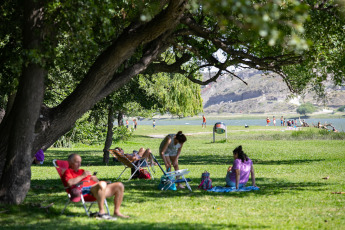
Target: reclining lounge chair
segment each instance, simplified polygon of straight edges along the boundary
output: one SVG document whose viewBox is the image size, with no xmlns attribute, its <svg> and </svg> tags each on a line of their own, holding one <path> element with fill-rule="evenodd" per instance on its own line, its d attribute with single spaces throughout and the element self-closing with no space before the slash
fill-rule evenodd
<svg viewBox="0 0 345 230">
<path fill-rule="evenodd" d="M 64 187 L 67 193 L 68 197 L 68 199 L 63 210 L 62 210 L 61 214 L 63 214 L 67 206 L 72 202 L 73 202 L 77 203 L 81 201 L 84 208 L 85 212 L 89 217 L 90 215 L 90 210 L 93 204 L 96 203 L 97 203 L 96 198 L 91 195 L 84 195 L 84 196 L 80 194 L 80 199 L 75 199 L 78 200 L 79 201 L 75 201 L 72 197 L 70 193 L 70 187 Z M 53 161 L 53 165 L 54 165 L 59 175 L 61 180 L 64 173 L 69 166 L 68 161 L 62 160 L 58 160 L 54 159 Z M 108 206 L 106 199 L 104 201 L 108 214 L 109 216 L 110 214 Z M 77 186 L 81 186 L 82 187 L 83 182 L 86 182 L 84 181 L 80 181 Z M 87 209 L 86 204 L 90 204 L 88 208 Z"/>
<path fill-rule="evenodd" d="M 122 154 L 115 150 L 116 151 L 112 151 L 112 154 L 115 154 L 117 160 L 123 164 L 125 168 L 116 180 L 118 180 L 122 175 L 125 171 L 126 169 L 131 168 L 129 169 L 134 169 L 133 172 L 128 180 L 131 180 L 133 177 L 141 168 L 146 167 L 148 168 L 148 171 L 152 179 L 154 179 L 153 175 L 152 174 L 148 163 L 146 158 L 142 159 L 140 159 L 137 163 L 137 165 L 129 160 L 126 156 Z"/>
</svg>

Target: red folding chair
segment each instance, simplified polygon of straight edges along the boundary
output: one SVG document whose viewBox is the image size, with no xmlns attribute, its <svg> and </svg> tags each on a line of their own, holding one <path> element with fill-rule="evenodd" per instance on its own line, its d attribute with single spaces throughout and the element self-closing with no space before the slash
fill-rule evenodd
<svg viewBox="0 0 345 230">
<path fill-rule="evenodd" d="M 63 210 L 62 210 L 61 214 L 63 214 L 66 208 L 71 202 L 76 203 L 80 202 L 81 201 L 85 211 L 88 216 L 90 216 L 90 210 L 93 204 L 97 202 L 95 197 L 90 194 L 82 195 L 80 195 L 80 201 L 78 198 L 78 201 L 74 201 L 70 193 L 70 187 L 66 187 L 64 183 L 64 187 L 68 195 L 68 199 Z M 69 168 L 69 164 L 68 161 L 62 160 L 58 160 L 54 159 L 53 161 L 53 165 L 54 165 L 63 183 L 62 177 L 65 171 Z M 110 215 L 109 209 L 108 206 L 106 199 L 104 201 L 108 214 Z M 83 183 L 87 181 L 81 181 L 76 185 L 82 187 Z M 88 208 L 87 209 L 86 204 L 90 204 Z"/>
</svg>

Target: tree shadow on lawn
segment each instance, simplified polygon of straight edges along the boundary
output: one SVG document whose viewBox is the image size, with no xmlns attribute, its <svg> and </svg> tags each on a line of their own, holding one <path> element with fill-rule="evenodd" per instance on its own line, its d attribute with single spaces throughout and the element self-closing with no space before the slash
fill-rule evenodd
<svg viewBox="0 0 345 230">
<path fill-rule="evenodd" d="M 115 222 L 91 220 L 85 216 L 84 211 L 80 203 L 72 206 L 77 206 L 78 212 L 66 210 L 66 216 L 79 215 L 78 221 L 74 223 L 77 219 L 67 217 L 60 214 L 65 204 L 67 197 L 60 179 L 49 179 L 45 180 L 32 180 L 31 187 L 25 202 L 23 205 L 10 207 L 0 206 L 0 211 L 7 210 L 2 215 L 0 222 L 2 226 L 9 226 L 8 229 L 18 228 L 22 229 L 34 227 L 35 229 L 58 228 L 75 229 L 76 226 L 88 229 L 99 229 L 100 225 L 105 228 L 148 229 L 222 229 L 227 227 L 232 229 L 249 228 L 267 228 L 271 226 L 262 226 L 232 225 L 234 224 L 225 225 L 209 224 L 205 223 L 199 224 L 187 223 L 177 223 L 173 225 L 166 223 L 138 222 L 133 214 L 131 220 L 119 220 Z M 205 197 L 224 197 L 245 198 L 249 196 L 263 197 L 289 193 L 320 192 L 328 190 L 323 186 L 329 186 L 331 183 L 311 182 L 292 182 L 271 178 L 259 178 L 255 179 L 260 187 L 259 191 L 218 193 L 196 189 L 201 178 L 193 178 L 191 184 L 193 191 L 192 193 L 187 189 L 175 191 L 160 191 L 157 187 L 160 180 L 139 180 L 123 181 L 125 188 L 125 195 L 123 205 L 124 208 L 129 203 L 143 204 L 166 199 L 178 197 L 183 198 L 177 202 L 184 202 L 183 196 L 187 199 L 194 197 L 202 199 Z M 15 215 L 18 219 L 18 215 L 30 219 L 40 219 L 38 220 L 50 219 L 42 222 L 38 225 L 32 225 L 15 221 Z M 225 182 L 224 178 L 212 178 L 214 186 L 224 186 Z M 111 210 L 113 210 L 113 198 L 107 198 Z M 55 204 L 47 210 L 39 207 L 47 205 L 51 203 Z M 81 221 L 84 217 L 86 222 L 91 221 L 89 224 L 80 226 Z M 92 210 L 97 212 L 97 205 Z"/>
<path fill-rule="evenodd" d="M 326 161 L 324 160 L 326 159 L 312 159 L 314 160 L 306 159 L 301 159 L 283 160 L 266 160 L 252 159 L 254 165 L 255 164 L 272 165 L 287 165 L 304 164 L 308 164 L 314 162 Z"/>
<path fill-rule="evenodd" d="M 145 230 L 149 229 L 156 230 L 192 229 L 237 229 L 268 228 L 272 226 L 256 224 L 255 225 L 241 224 L 220 224 L 203 222 L 201 223 L 179 222 L 163 221 L 159 222 L 151 221 L 142 221 L 137 219 L 134 214 L 131 219 L 119 219 L 115 221 L 99 220 L 82 216 L 78 218 L 72 217 L 66 217 L 65 215 L 53 214 L 46 214 L 39 210 L 30 210 L 21 210 L 20 215 L 21 217 L 23 215 L 27 217 L 29 216 L 33 219 L 38 219 L 37 223 L 34 224 L 25 222 L 20 222 L 16 221 L 18 217 L 17 215 L 6 215 L 7 218 L 0 220 L 0 224 L 2 225 L 1 229 L 40 229 L 44 230 L 49 229 L 121 229 L 134 229 Z"/>
<path fill-rule="evenodd" d="M 290 182 L 285 180 L 281 180 L 269 178 L 256 178 L 257 185 L 261 188 L 258 191 L 242 192 L 215 193 L 197 189 L 201 178 L 190 178 L 193 180 L 189 184 L 191 185 L 193 192 L 191 192 L 186 188 L 182 190 L 172 191 L 164 191 L 158 190 L 159 179 L 151 180 L 140 180 L 122 181 L 125 186 L 126 197 L 126 201 L 138 203 L 147 202 L 147 198 L 154 198 L 152 199 L 171 197 L 179 197 L 186 196 L 201 197 L 206 195 L 211 196 L 225 195 L 229 196 L 244 197 L 250 194 L 261 195 L 265 196 L 267 195 L 306 191 L 326 191 L 323 187 L 331 185 L 330 183 L 318 182 Z M 46 180 L 32 180 L 31 184 L 31 188 L 27 198 L 31 199 L 31 196 L 39 195 L 50 203 L 53 202 L 65 202 L 67 198 L 67 194 L 64 189 L 60 179 L 48 179 Z M 212 178 L 212 182 L 213 186 L 225 186 L 225 178 Z M 56 194 L 58 193 L 65 193 L 62 197 Z M 105 180 L 110 180 L 110 178 L 102 178 Z M 247 186 L 251 185 L 249 180 Z"/>
<path fill-rule="evenodd" d="M 211 155 L 204 155 L 200 156 L 194 155 L 182 155 L 179 159 L 179 164 L 182 165 L 224 165 L 224 164 L 228 165 L 232 164 L 233 160 L 232 157 L 219 155 L 213 155 L 209 154 Z M 315 162 L 325 161 L 325 159 L 311 159 L 313 160 L 306 159 L 302 159 L 280 160 L 270 160 L 252 159 L 252 160 L 254 164 L 273 165 L 281 165 L 306 164 L 310 163 Z"/>
<path fill-rule="evenodd" d="M 49 179 L 47 180 L 32 180 L 32 185 L 24 204 L 18 206 L 12 205 L 0 205 L 1 217 L 0 219 L 1 229 L 96 229 L 155 229 L 221 229 L 228 228 L 232 229 L 255 228 L 268 228 L 271 226 L 259 225 L 254 226 L 243 224 L 239 225 L 235 224 L 217 224 L 204 222 L 199 224 L 187 222 L 172 223 L 166 222 L 141 221 L 138 213 L 129 214 L 133 217 L 127 220 L 123 219 L 117 220 L 116 222 L 92 219 L 87 217 L 80 202 L 77 204 L 70 204 L 67 208 L 64 215 L 60 215 L 67 199 L 67 194 L 65 192 L 60 179 Z M 136 203 L 155 202 L 156 199 L 191 196 L 198 197 L 203 197 L 207 195 L 216 196 L 225 194 L 216 194 L 200 191 L 192 193 L 187 190 L 173 191 L 158 191 L 157 186 L 158 180 L 153 182 L 148 180 L 135 180 L 126 183 L 126 193 L 122 206 L 125 207 L 129 203 Z M 107 198 L 111 212 L 113 209 L 113 198 Z M 41 207 L 47 205 L 54 203 L 53 207 L 45 208 Z M 94 205 L 91 211 L 97 211 L 97 205 Z M 19 216 L 22 218 L 18 221 Z"/>
<path fill-rule="evenodd" d="M 139 135 L 135 134 L 134 136 L 137 138 L 150 139 L 158 139 L 155 137 L 153 137 L 145 135 Z M 157 138 L 160 139 L 162 138 Z"/>
<path fill-rule="evenodd" d="M 93 150 L 86 150 L 82 151 L 78 150 L 71 151 L 51 150 L 47 152 L 46 161 L 48 165 L 54 159 L 66 160 L 69 155 L 73 153 L 79 154 L 82 158 L 83 162 L 82 163 L 83 166 L 105 166 L 105 163 L 103 163 L 103 151 L 101 150 L 97 151 Z M 179 164 L 182 165 L 230 165 L 233 161 L 232 156 L 212 154 L 206 155 L 182 155 L 179 159 Z M 325 161 L 325 159 L 302 159 L 280 160 L 270 160 L 252 159 L 254 164 L 272 165 L 305 164 L 315 162 Z M 113 162 L 113 157 L 110 156 L 110 159 L 108 164 L 109 166 L 116 165 L 123 165 L 118 162 Z M 155 156 L 159 163 L 163 166 L 163 162 L 159 156 Z"/>
<path fill-rule="evenodd" d="M 158 181 L 153 184 L 148 181 L 138 181 L 128 186 L 124 183 L 125 184 L 127 196 L 126 199 L 128 201 L 137 203 L 148 202 L 148 198 L 152 198 L 155 199 L 159 198 L 176 197 L 182 197 L 186 196 L 191 197 L 218 196 L 242 197 L 253 196 L 262 196 L 275 195 L 289 193 L 296 193 L 306 191 L 311 191 L 315 192 L 328 190 L 323 186 L 329 186 L 331 183 L 311 182 L 289 182 L 285 180 L 272 179 L 262 178 L 256 178 L 256 183 L 261 189 L 257 191 L 239 192 L 228 192 L 224 193 L 210 192 L 202 190 L 197 189 L 198 184 L 200 180 L 199 178 L 197 179 L 191 178 L 195 182 L 191 185 L 193 192 L 191 192 L 186 188 L 182 190 L 172 191 L 161 191 L 157 188 L 159 181 Z M 212 178 L 212 186 L 225 186 L 225 178 Z M 247 185 L 248 186 L 252 185 L 251 184 L 250 180 Z"/>
</svg>

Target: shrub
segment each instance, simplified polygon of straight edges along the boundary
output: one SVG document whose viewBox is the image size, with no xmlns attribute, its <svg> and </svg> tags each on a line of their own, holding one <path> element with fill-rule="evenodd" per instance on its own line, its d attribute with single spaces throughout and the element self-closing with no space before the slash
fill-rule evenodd
<svg viewBox="0 0 345 230">
<path fill-rule="evenodd" d="M 337 111 L 341 112 L 345 112 L 345 105 L 342 106 L 337 109 Z"/>
<path fill-rule="evenodd" d="M 115 127 L 114 130 L 113 138 L 113 142 L 116 143 L 120 141 L 125 141 L 129 140 L 132 136 L 133 132 L 132 130 L 128 130 L 125 126 L 121 126 L 119 127 Z"/>
<path fill-rule="evenodd" d="M 314 107 L 311 103 L 306 103 L 301 105 L 297 108 L 296 112 L 297 110 L 297 113 L 305 115 L 308 113 L 312 113 L 316 111 L 315 105 Z"/>
</svg>

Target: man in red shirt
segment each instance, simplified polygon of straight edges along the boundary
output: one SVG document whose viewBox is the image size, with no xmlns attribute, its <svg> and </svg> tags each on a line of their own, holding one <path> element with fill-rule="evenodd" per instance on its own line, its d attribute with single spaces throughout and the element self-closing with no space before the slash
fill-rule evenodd
<svg viewBox="0 0 345 230">
<path fill-rule="evenodd" d="M 108 184 L 104 181 L 99 181 L 95 175 L 91 175 L 92 172 L 81 169 L 79 169 L 81 165 L 81 157 L 76 154 L 72 154 L 68 157 L 69 167 L 63 174 L 62 180 L 65 185 L 69 187 L 77 184 L 82 181 L 87 181 L 83 183 L 82 193 L 84 197 L 91 196 L 95 197 L 97 201 L 99 209 L 98 217 L 107 219 L 110 216 L 105 214 L 104 205 L 104 200 L 105 198 L 114 196 L 114 216 L 123 218 L 127 218 L 129 217 L 120 213 L 120 207 L 123 200 L 124 189 L 124 185 L 120 182 Z"/>
<path fill-rule="evenodd" d="M 204 126 L 204 124 L 206 129 L 206 118 L 203 114 L 202 119 L 203 119 L 202 124 L 202 129 Z"/>
</svg>

